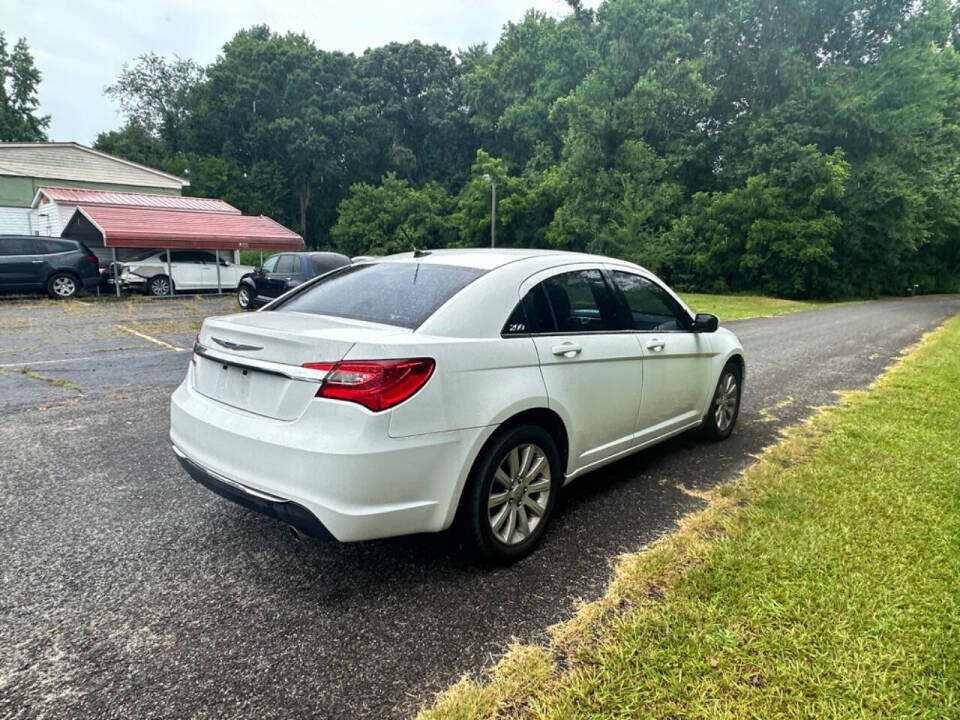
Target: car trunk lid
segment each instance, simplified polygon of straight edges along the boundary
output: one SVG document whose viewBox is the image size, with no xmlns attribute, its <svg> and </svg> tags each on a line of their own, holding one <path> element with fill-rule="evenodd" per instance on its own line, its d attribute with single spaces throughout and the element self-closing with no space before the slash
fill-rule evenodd
<svg viewBox="0 0 960 720">
<path fill-rule="evenodd" d="M 406 329 L 326 316 L 288 312 L 259 312 L 206 319 L 199 337 L 200 347 L 194 356 L 193 386 L 196 391 L 218 402 L 263 416 L 287 421 L 297 419 L 315 396 L 324 375 L 323 371 L 303 371 L 304 364 L 336 363 L 357 343 L 382 342 L 391 335 L 408 334 Z"/>
</svg>

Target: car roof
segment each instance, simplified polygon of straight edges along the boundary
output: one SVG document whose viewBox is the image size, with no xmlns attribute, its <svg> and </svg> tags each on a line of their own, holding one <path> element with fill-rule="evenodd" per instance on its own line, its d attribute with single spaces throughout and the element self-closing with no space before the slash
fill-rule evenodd
<svg viewBox="0 0 960 720">
<path fill-rule="evenodd" d="M 487 271 L 523 260 L 544 260 L 544 266 L 548 266 L 555 262 L 562 264 L 579 262 L 602 263 L 610 263 L 640 267 L 626 261 L 592 254 L 545 249 L 509 248 L 465 248 L 463 249 L 443 249 L 424 251 L 418 256 L 413 252 L 400 253 L 380 258 L 378 262 L 409 262 L 414 261 L 426 264 L 451 265 Z"/>
</svg>

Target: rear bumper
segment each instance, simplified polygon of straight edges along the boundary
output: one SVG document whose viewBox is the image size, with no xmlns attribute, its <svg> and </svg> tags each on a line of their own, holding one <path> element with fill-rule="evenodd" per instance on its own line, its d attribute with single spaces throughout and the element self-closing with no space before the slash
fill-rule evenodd
<svg viewBox="0 0 960 720">
<path fill-rule="evenodd" d="M 192 478 L 217 494 L 242 506 L 291 525 L 306 534 L 319 539 L 334 539 L 332 534 L 324 526 L 310 511 L 298 504 L 288 500 L 256 491 L 216 474 L 190 459 L 174 445 L 173 449 L 181 465 Z"/>
<path fill-rule="evenodd" d="M 473 455 L 492 429 L 478 428 L 397 438 L 389 437 L 389 413 L 372 413 L 348 403 L 320 399 L 312 400 L 303 415 L 291 421 L 268 418 L 225 405 L 198 393 L 191 385 L 191 373 L 172 396 L 170 440 L 183 457 L 180 461 L 193 478 L 223 496 L 316 535 L 314 521 L 337 540 L 345 542 L 444 530 L 452 521 Z M 312 529 L 297 525 L 303 510 Z"/>
</svg>

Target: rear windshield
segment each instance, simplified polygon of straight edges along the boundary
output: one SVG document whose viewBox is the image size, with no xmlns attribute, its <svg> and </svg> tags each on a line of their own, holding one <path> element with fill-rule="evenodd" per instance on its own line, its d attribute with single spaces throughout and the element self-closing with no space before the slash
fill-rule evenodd
<svg viewBox="0 0 960 720">
<path fill-rule="evenodd" d="M 404 262 L 400 263 L 367 263 L 349 266 L 331 274 L 272 308 L 274 310 L 300 312 L 348 318 L 415 329 L 436 311 L 440 306 L 473 280 L 483 274 L 482 270 L 464 267 Z"/>
</svg>

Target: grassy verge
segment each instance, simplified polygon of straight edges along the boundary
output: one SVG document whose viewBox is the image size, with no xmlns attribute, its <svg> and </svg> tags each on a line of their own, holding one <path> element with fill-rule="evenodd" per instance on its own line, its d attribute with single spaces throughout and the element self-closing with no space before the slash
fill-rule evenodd
<svg viewBox="0 0 960 720">
<path fill-rule="evenodd" d="M 622 557 L 605 597 L 581 607 L 573 619 L 554 628 L 548 646 L 515 645 L 482 683 L 465 679 L 439 697 L 423 718 L 531 717 L 536 718 L 763 718 L 960 717 L 960 367 L 960 316 L 935 333 L 866 392 L 850 393 L 840 406 L 826 409 L 810 422 L 794 428 L 737 481 L 710 493 L 708 508 L 683 520 L 680 529 L 641 553 Z"/>
<path fill-rule="evenodd" d="M 681 297 L 694 312 L 707 312 L 719 315 L 721 322 L 754 317 L 772 316 L 807 310 L 819 309 L 839 304 L 834 302 L 816 301 L 800 301 L 753 295 L 720 295 L 714 294 L 680 293 Z"/>
</svg>

